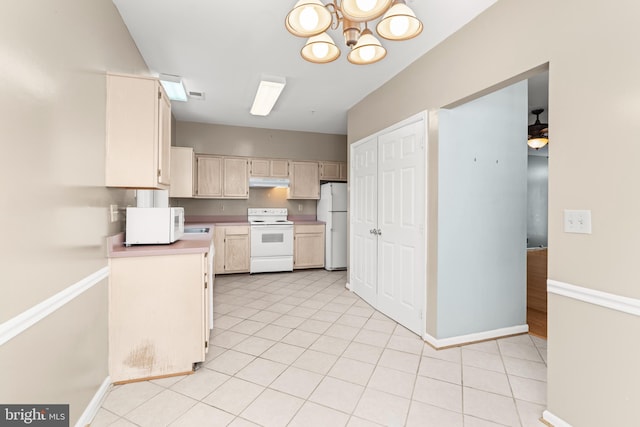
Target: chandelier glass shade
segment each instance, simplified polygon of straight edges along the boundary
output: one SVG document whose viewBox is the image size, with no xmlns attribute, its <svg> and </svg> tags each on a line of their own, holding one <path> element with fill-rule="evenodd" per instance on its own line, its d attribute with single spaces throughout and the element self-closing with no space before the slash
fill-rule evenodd
<svg viewBox="0 0 640 427">
<path fill-rule="evenodd" d="M 351 50 L 346 58 L 351 62 L 360 65 L 375 63 L 386 56 L 386 50 L 379 41 L 368 28 L 368 23 L 382 17 L 376 27 L 377 34 L 388 40 L 409 40 L 422 32 L 423 24 L 406 4 L 404 0 L 333 0 L 325 5 L 319 0 L 298 0 L 285 19 L 285 26 L 291 34 L 309 39 L 301 51 L 301 55 L 305 60 L 315 63 L 326 63 L 331 62 L 340 56 L 340 50 L 326 32 L 330 29 L 336 30 L 342 26 L 345 43 Z M 363 23 L 364 29 L 360 29 Z"/>
</svg>

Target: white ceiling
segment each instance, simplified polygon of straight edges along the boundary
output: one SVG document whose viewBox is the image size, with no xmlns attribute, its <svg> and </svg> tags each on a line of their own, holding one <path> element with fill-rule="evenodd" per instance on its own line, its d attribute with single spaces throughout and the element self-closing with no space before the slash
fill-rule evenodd
<svg viewBox="0 0 640 427">
<path fill-rule="evenodd" d="M 113 0 L 148 66 L 153 74 L 165 73 L 182 76 L 188 91 L 205 92 L 205 100 L 190 100 L 186 103 L 172 102 L 173 113 L 178 120 L 242 126 L 339 134 L 346 134 L 348 109 L 498 0 L 407 0 L 408 4 L 424 24 L 424 31 L 411 41 L 391 42 L 381 39 L 388 55 L 379 63 L 363 66 L 352 65 L 346 58 L 347 51 L 341 31 L 333 30 L 330 34 L 343 53 L 334 63 L 320 65 L 306 62 L 299 53 L 306 40 L 293 36 L 285 30 L 284 19 L 296 0 L 226 0 Z M 253 117 L 249 112 L 261 76 L 286 77 L 287 84 L 272 113 L 266 117 Z"/>
</svg>

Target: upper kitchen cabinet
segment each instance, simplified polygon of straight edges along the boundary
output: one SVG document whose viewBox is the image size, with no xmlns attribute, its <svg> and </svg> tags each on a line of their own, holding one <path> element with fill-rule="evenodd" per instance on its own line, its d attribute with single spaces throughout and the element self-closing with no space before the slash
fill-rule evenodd
<svg viewBox="0 0 640 427">
<path fill-rule="evenodd" d="M 318 162 L 296 161 L 291 161 L 289 164 L 289 174 L 290 182 L 288 194 L 288 199 L 319 199 L 320 195 L 320 187 L 319 166 Z"/>
<path fill-rule="evenodd" d="M 247 199 L 249 195 L 248 187 L 249 169 L 249 161 L 245 158 L 223 157 L 197 154 L 196 157 L 197 178 L 196 191 L 196 197 L 203 198 L 224 198 Z"/>
<path fill-rule="evenodd" d="M 289 161 L 282 159 L 251 159 L 251 166 L 250 175 L 253 177 L 262 177 L 285 178 L 289 177 Z"/>
<path fill-rule="evenodd" d="M 346 162 L 339 162 L 322 161 L 320 164 L 320 180 L 325 181 L 347 181 L 347 169 Z"/>
<path fill-rule="evenodd" d="M 190 147 L 171 147 L 171 183 L 169 193 L 169 197 L 189 198 L 193 197 L 194 167 L 194 150 Z"/>
<path fill-rule="evenodd" d="M 170 184 L 171 120 L 171 104 L 157 78 L 111 74 L 107 74 L 106 139 L 106 164 L 105 181 L 107 187 L 168 189 Z"/>
</svg>

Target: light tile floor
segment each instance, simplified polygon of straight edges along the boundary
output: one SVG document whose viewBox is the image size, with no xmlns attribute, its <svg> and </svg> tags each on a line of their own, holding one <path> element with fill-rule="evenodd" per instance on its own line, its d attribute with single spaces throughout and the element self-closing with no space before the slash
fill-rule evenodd
<svg viewBox="0 0 640 427">
<path fill-rule="evenodd" d="M 417 336 L 375 310 L 344 287 L 346 273 L 310 270 L 290 273 L 218 276 L 215 281 L 215 326 L 206 363 L 192 375 L 113 386 L 91 426 L 274 426 L 328 427 L 411 426 L 458 427 L 522 426 L 544 426 L 538 421 L 546 405 L 546 341 L 527 334 L 438 351 L 427 345 Z"/>
</svg>

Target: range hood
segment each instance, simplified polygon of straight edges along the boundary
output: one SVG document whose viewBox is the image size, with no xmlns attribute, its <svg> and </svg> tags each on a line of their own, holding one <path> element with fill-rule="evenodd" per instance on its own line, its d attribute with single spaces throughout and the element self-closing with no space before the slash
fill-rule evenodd
<svg viewBox="0 0 640 427">
<path fill-rule="evenodd" d="M 268 188 L 279 187 L 289 187 L 289 178 L 282 178 L 260 177 L 251 177 L 249 180 L 249 187 L 255 188 L 256 187 Z"/>
</svg>

